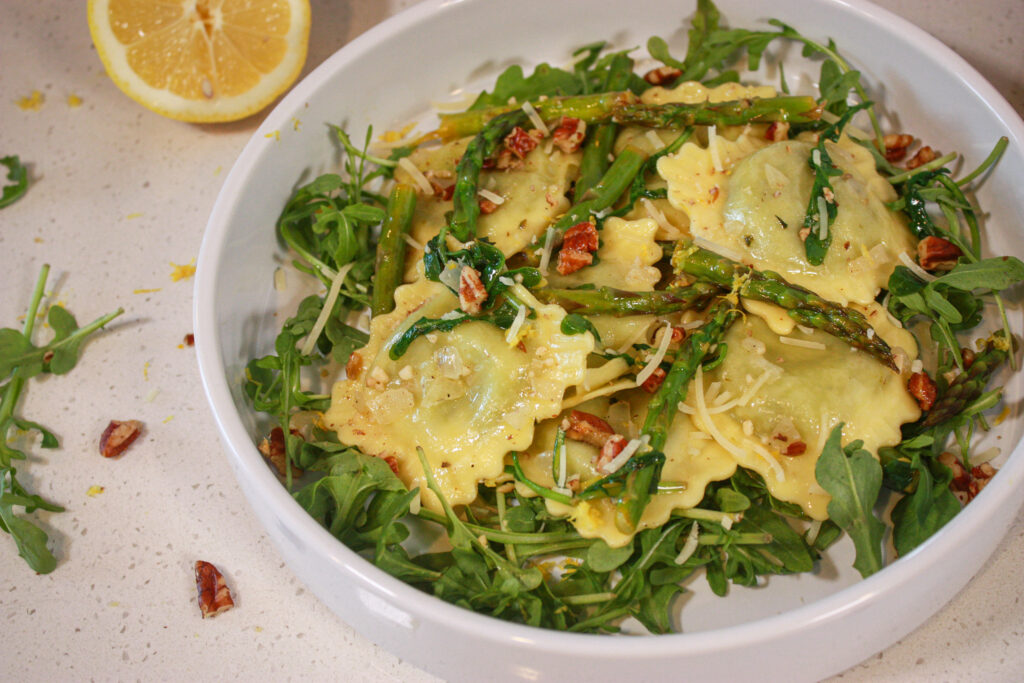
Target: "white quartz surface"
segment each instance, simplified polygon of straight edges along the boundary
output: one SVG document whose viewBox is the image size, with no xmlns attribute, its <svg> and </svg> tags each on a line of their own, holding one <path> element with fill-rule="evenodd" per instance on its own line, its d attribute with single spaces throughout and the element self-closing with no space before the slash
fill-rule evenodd
<svg viewBox="0 0 1024 683">
<path fill-rule="evenodd" d="M 87 345 L 80 364 L 68 375 L 31 383 L 20 414 L 51 427 L 60 437 L 59 450 L 37 449 L 18 475 L 29 488 L 66 507 L 66 513 L 36 515 L 50 535 L 59 563 L 54 573 L 37 577 L 16 555 L 10 537 L 0 536 L 0 680 L 271 679 L 377 681 L 431 681 L 436 679 L 370 643 L 327 611 L 289 572 L 263 534 L 230 473 L 200 385 L 193 350 L 182 343 L 192 324 L 192 280 L 171 281 L 174 264 L 189 264 L 197 255 L 204 225 L 225 174 L 262 117 L 224 125 L 191 125 L 160 118 L 123 96 L 105 74 L 90 40 L 83 4 L 57 0 L 5 0 L 0 3 L 0 155 L 17 154 L 28 163 L 32 185 L 24 199 L 0 212 L 0 326 L 18 326 L 41 263 L 53 264 L 48 301 L 64 304 L 83 323 L 122 305 L 126 315 Z M 1019 681 L 1024 663 L 1024 520 L 1021 516 L 980 574 L 927 624 L 897 644 L 838 677 L 847 680 Z M 1021 113 L 1024 109 L 1024 1 L 885 0 L 881 3 L 945 41 L 983 73 Z M 412 1 L 313 0 L 313 27 L 306 73 L 349 40 Z M 191 565 L 198 558 L 220 565 L 235 593 L 237 608 L 212 621 L 199 619 Z M 107 460 L 97 454 L 98 437 L 110 419 L 138 419 L 146 424 L 144 435 L 122 458 Z M 45 98 L 40 110 L 24 111 L 15 102 L 37 89 Z M 66 100 L 73 93 L 83 102 L 75 109 Z M 94 497 L 86 493 L 94 485 L 105 489 Z"/>
</svg>

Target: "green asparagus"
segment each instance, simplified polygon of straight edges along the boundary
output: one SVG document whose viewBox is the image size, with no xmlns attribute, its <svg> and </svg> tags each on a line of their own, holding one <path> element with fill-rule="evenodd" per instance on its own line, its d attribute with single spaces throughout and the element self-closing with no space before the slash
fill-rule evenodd
<svg viewBox="0 0 1024 683">
<path fill-rule="evenodd" d="M 374 282 L 371 301 L 371 310 L 373 316 L 389 312 L 394 308 L 394 291 L 402 281 L 404 268 L 405 242 L 403 237 L 408 231 L 411 224 L 416 202 L 416 194 L 413 187 L 403 184 L 397 184 L 389 196 L 386 213 L 377 247 Z"/>
<path fill-rule="evenodd" d="M 706 305 L 714 294 L 720 291 L 718 287 L 705 283 L 698 282 L 688 287 L 680 287 L 644 292 L 635 292 L 603 287 L 597 289 L 539 288 L 533 291 L 537 298 L 547 303 L 558 303 L 572 312 L 585 315 L 606 314 L 618 316 L 647 314 L 660 315 L 689 309 L 700 308 Z"/>
<path fill-rule="evenodd" d="M 1010 357 L 1011 345 L 1003 330 L 998 330 L 987 339 L 971 364 L 953 380 L 928 411 L 920 423 L 921 431 L 938 425 L 957 417 L 974 401 L 982 395 L 989 380 L 1003 363 Z M 1015 340 L 1011 346 L 1017 346 Z"/>
<path fill-rule="evenodd" d="M 787 310 L 788 315 L 799 324 L 822 330 L 873 356 L 895 372 L 897 367 L 890 348 L 874 331 L 862 313 L 827 300 L 808 290 L 790 283 L 773 271 L 759 271 L 686 242 L 680 242 L 673 257 L 673 266 L 676 272 L 694 277 L 699 281 L 713 284 L 736 291 L 740 296 L 777 305 Z"/>
</svg>

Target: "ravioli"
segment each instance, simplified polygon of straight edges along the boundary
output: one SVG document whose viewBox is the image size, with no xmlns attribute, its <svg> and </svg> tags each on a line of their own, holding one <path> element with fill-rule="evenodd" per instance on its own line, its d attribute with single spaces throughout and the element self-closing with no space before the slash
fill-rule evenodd
<svg viewBox="0 0 1024 683">
<path fill-rule="evenodd" d="M 589 284 L 631 291 L 652 291 L 661 278 L 661 272 L 654 266 L 663 256 L 663 250 L 654 239 L 658 230 L 657 222 L 649 218 L 628 221 L 614 217 L 606 220 L 600 234 L 600 246 L 596 254 L 595 264 L 568 275 L 560 275 L 552 269 L 547 278 L 553 287 L 576 287 Z"/>
<path fill-rule="evenodd" d="M 556 149 L 546 155 L 543 143 L 528 154 L 519 168 L 505 170 L 485 171 L 481 174 L 480 187 L 500 195 L 504 200 L 493 213 L 480 215 L 478 222 L 478 236 L 487 238 L 507 256 L 520 252 L 536 239 L 540 239 L 549 224 L 571 206 L 566 196 L 579 164 L 581 153 L 566 154 Z M 445 185 L 453 183 L 456 166 L 470 140 L 465 138 L 437 147 L 417 149 L 409 158 L 423 174 L 436 174 Z M 452 201 L 420 194 L 417 198 L 416 210 L 410 232 L 411 237 L 420 244 L 425 244 L 438 233 L 447 212 L 452 210 Z M 412 247 L 407 256 L 406 281 L 416 276 L 412 265 L 422 259 L 422 251 Z M 406 171 L 400 167 L 395 172 L 396 179 L 402 182 L 413 183 Z"/>
<path fill-rule="evenodd" d="M 565 335 L 559 328 L 566 311 L 556 305 L 542 305 L 521 288 L 517 293 L 536 311 L 536 319 L 528 319 L 523 340 L 524 351 L 507 343 L 504 331 L 486 322 L 466 322 L 447 332 L 418 337 L 399 360 L 392 360 L 387 353 L 397 338 L 421 317 L 438 318 L 458 307 L 457 298 L 443 285 L 424 279 L 396 290 L 396 310 L 372 320 L 370 342 L 358 352 L 364 366 L 355 377 L 339 381 L 333 388 L 331 406 L 324 418 L 327 427 L 336 431 L 341 442 L 357 446 L 369 454 L 395 457 L 399 476 L 409 488 L 420 487 L 423 503 L 440 511 L 439 501 L 427 489 L 415 447 L 422 446 L 444 497 L 453 505 L 468 504 L 477 497 L 477 483 L 501 475 L 506 452 L 527 447 L 533 440 L 535 422 L 558 414 L 566 388 L 583 381 L 587 357 L 595 345 L 592 334 Z"/>
<path fill-rule="evenodd" d="M 901 252 L 913 256 L 916 242 L 903 221 L 884 204 L 896 198 L 891 186 L 875 171 L 870 153 L 843 136 L 838 144 L 828 142 L 825 147 L 842 174 L 831 179 L 838 211 L 830 230 L 833 239 L 822 266 L 809 266 L 800 234 L 814 178 L 808 162 L 813 146 L 808 142 L 792 140 L 770 144 L 740 145 L 736 143 L 718 142 L 721 172 L 716 171 L 710 151 L 688 143 L 676 156 L 660 160 L 657 168 L 669 184 L 669 200 L 689 215 L 691 233 L 742 255 L 745 261 L 760 270 L 775 270 L 792 283 L 811 289 L 826 298 L 841 303 L 869 304 L 887 282 Z"/>
</svg>

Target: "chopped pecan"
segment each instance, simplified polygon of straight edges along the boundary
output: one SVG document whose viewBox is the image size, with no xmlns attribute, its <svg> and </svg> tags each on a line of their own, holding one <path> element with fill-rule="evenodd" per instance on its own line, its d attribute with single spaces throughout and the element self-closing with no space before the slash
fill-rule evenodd
<svg viewBox="0 0 1024 683">
<path fill-rule="evenodd" d="M 347 379 L 358 379 L 363 369 L 363 359 L 360 353 L 356 352 L 350 353 L 350 355 L 345 367 L 346 375 Z"/>
<path fill-rule="evenodd" d="M 192 347 L 195 343 L 195 338 L 193 333 L 189 333 L 184 336 L 184 342 L 185 346 Z"/>
<path fill-rule="evenodd" d="M 435 197 L 443 201 L 447 201 L 452 199 L 454 193 L 455 183 L 444 185 L 430 178 L 430 184 L 434 192 Z"/>
<path fill-rule="evenodd" d="M 271 462 L 281 476 L 285 476 L 287 464 L 286 446 L 283 429 L 280 427 L 275 427 L 271 431 L 268 437 L 264 438 L 258 447 L 261 454 Z M 302 470 L 292 466 L 292 475 L 296 477 L 302 475 Z M 294 436 L 302 436 L 297 430 L 291 428 L 290 433 Z"/>
<path fill-rule="evenodd" d="M 472 266 L 463 266 L 460 273 L 459 294 L 460 308 L 468 314 L 475 315 L 481 312 L 483 303 L 487 298 L 487 293 L 478 273 Z"/>
<path fill-rule="evenodd" d="M 570 227 L 566 232 L 563 239 L 563 249 L 568 249 L 580 251 L 593 252 L 597 250 L 599 245 L 599 236 L 594 223 L 590 221 L 584 221 Z"/>
<path fill-rule="evenodd" d="M 567 438 L 584 442 L 599 448 L 603 447 L 607 440 L 615 434 L 611 426 L 604 420 L 593 414 L 573 409 L 570 414 L 562 423 L 562 428 L 565 432 Z"/>
<path fill-rule="evenodd" d="M 903 159 L 906 155 L 908 149 L 914 140 L 913 136 L 906 134 L 888 134 L 883 137 L 884 149 L 884 156 L 888 162 L 895 162 Z"/>
<path fill-rule="evenodd" d="M 923 411 L 929 410 L 934 403 L 937 396 L 937 387 L 934 381 L 924 372 L 919 372 L 911 375 L 908 382 L 908 389 L 911 395 L 917 400 L 918 404 Z"/>
<path fill-rule="evenodd" d="M 229 589 L 220 571 L 211 563 L 204 561 L 195 561 L 195 574 L 198 597 L 198 602 L 203 618 L 212 617 L 233 607 L 234 603 Z"/>
<path fill-rule="evenodd" d="M 559 274 L 566 275 L 577 271 L 593 262 L 592 252 L 597 251 L 599 244 L 599 237 L 594 223 L 590 221 L 584 221 L 573 226 L 567 230 L 563 239 L 563 244 L 559 254 L 556 268 Z"/>
<path fill-rule="evenodd" d="M 500 170 L 513 170 L 524 166 L 524 161 L 518 158 L 508 149 L 502 147 L 494 159 L 492 164 L 493 168 Z"/>
<path fill-rule="evenodd" d="M 483 197 L 478 197 L 478 203 L 481 214 L 486 215 L 493 213 L 497 210 L 499 205 L 492 201 Z"/>
<path fill-rule="evenodd" d="M 586 124 L 583 120 L 572 117 L 563 117 L 560 124 L 552 133 L 552 138 L 555 146 L 566 153 L 572 153 L 578 151 L 584 140 L 586 133 Z"/>
<path fill-rule="evenodd" d="M 535 130 L 528 132 L 521 127 L 517 126 L 504 138 L 503 144 L 505 148 L 519 159 L 524 159 L 528 153 L 535 149 L 542 135 L 540 131 Z"/>
<path fill-rule="evenodd" d="M 591 253 L 567 249 L 562 249 L 559 253 L 556 269 L 559 274 L 566 275 L 573 273 L 593 263 L 593 256 Z"/>
<path fill-rule="evenodd" d="M 614 434 L 607 439 L 602 447 L 600 452 L 596 459 L 595 464 L 598 470 L 604 471 L 605 467 L 624 449 L 628 442 L 622 435 Z"/>
<path fill-rule="evenodd" d="M 978 466 L 972 467 L 970 472 L 971 478 L 967 491 L 969 500 L 974 498 L 989 482 L 996 473 L 996 469 L 986 462 Z"/>
<path fill-rule="evenodd" d="M 966 492 L 970 482 L 970 474 L 959 459 L 952 453 L 947 451 L 940 454 L 938 461 L 950 469 L 953 475 L 950 484 L 950 488 L 955 492 Z"/>
<path fill-rule="evenodd" d="M 641 384 L 641 388 L 646 392 L 652 394 L 656 392 L 662 384 L 667 374 L 661 367 L 655 369 L 649 377 Z"/>
<path fill-rule="evenodd" d="M 140 421 L 134 420 L 122 421 L 112 420 L 101 434 L 99 445 L 100 454 L 108 458 L 118 456 L 126 449 L 140 436 L 143 425 Z"/>
<path fill-rule="evenodd" d="M 666 84 L 672 84 L 682 75 L 682 71 L 677 68 L 666 65 L 663 65 L 647 72 L 643 75 L 644 80 L 654 86 L 662 86 Z"/>
<path fill-rule="evenodd" d="M 975 352 L 969 348 L 965 347 L 961 349 L 961 354 L 963 362 L 965 369 L 969 369 L 973 365 L 975 358 Z"/>
<path fill-rule="evenodd" d="M 927 236 L 920 241 L 917 247 L 918 259 L 922 268 L 929 271 L 934 270 L 949 271 L 955 267 L 962 252 L 955 244 L 943 238 L 932 236 Z"/>
<path fill-rule="evenodd" d="M 767 140 L 774 142 L 786 141 L 789 137 L 790 124 L 787 122 L 772 122 L 767 128 L 765 136 Z"/>
<path fill-rule="evenodd" d="M 918 151 L 906 164 L 906 169 L 913 169 L 930 162 L 937 158 L 936 152 L 930 146 L 924 146 L 918 150 Z"/>
<path fill-rule="evenodd" d="M 804 454 L 807 449 L 807 445 L 802 441 L 794 441 L 788 444 L 782 452 L 783 455 L 792 456 L 796 456 Z"/>
<path fill-rule="evenodd" d="M 943 452 L 938 459 L 940 463 L 950 468 L 953 474 L 949 487 L 963 505 L 969 502 L 986 486 L 997 471 L 992 465 L 985 463 L 967 469 L 962 461 L 951 452 Z"/>
</svg>

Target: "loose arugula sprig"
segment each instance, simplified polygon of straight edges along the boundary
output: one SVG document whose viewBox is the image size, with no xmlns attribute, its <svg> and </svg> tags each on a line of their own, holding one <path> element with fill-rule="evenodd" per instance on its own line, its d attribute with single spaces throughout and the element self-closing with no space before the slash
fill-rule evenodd
<svg viewBox="0 0 1024 683">
<path fill-rule="evenodd" d="M 0 196 L 0 208 L 6 207 L 19 199 L 27 192 L 28 184 L 26 167 L 21 163 L 18 155 L 11 155 L 0 158 L 0 165 L 7 167 L 7 178 L 13 183 L 3 186 Z"/>
<path fill-rule="evenodd" d="M 39 509 L 60 513 L 64 508 L 47 502 L 38 495 L 31 494 L 17 481 L 14 460 L 27 460 L 27 454 L 11 445 L 11 431 L 36 432 L 41 435 L 41 447 L 49 449 L 58 447 L 58 440 L 54 434 L 38 423 L 18 417 L 15 413 L 26 380 L 44 373 L 58 375 L 68 373 L 77 362 L 81 346 L 89 336 L 123 313 L 123 308 L 101 317 L 81 329 L 72 315 L 62 307 L 50 306 L 47 320 L 54 333 L 53 338 L 44 346 L 37 346 L 31 341 L 49 273 L 49 265 L 44 265 L 37 280 L 21 332 L 11 328 L 0 329 L 0 378 L 8 380 L 0 388 L 0 516 L 0 529 L 13 537 L 21 557 L 38 573 L 50 573 L 56 566 L 56 560 L 47 546 L 48 537 L 42 529 L 15 512 L 14 507 L 21 507 L 27 515 Z"/>
</svg>

